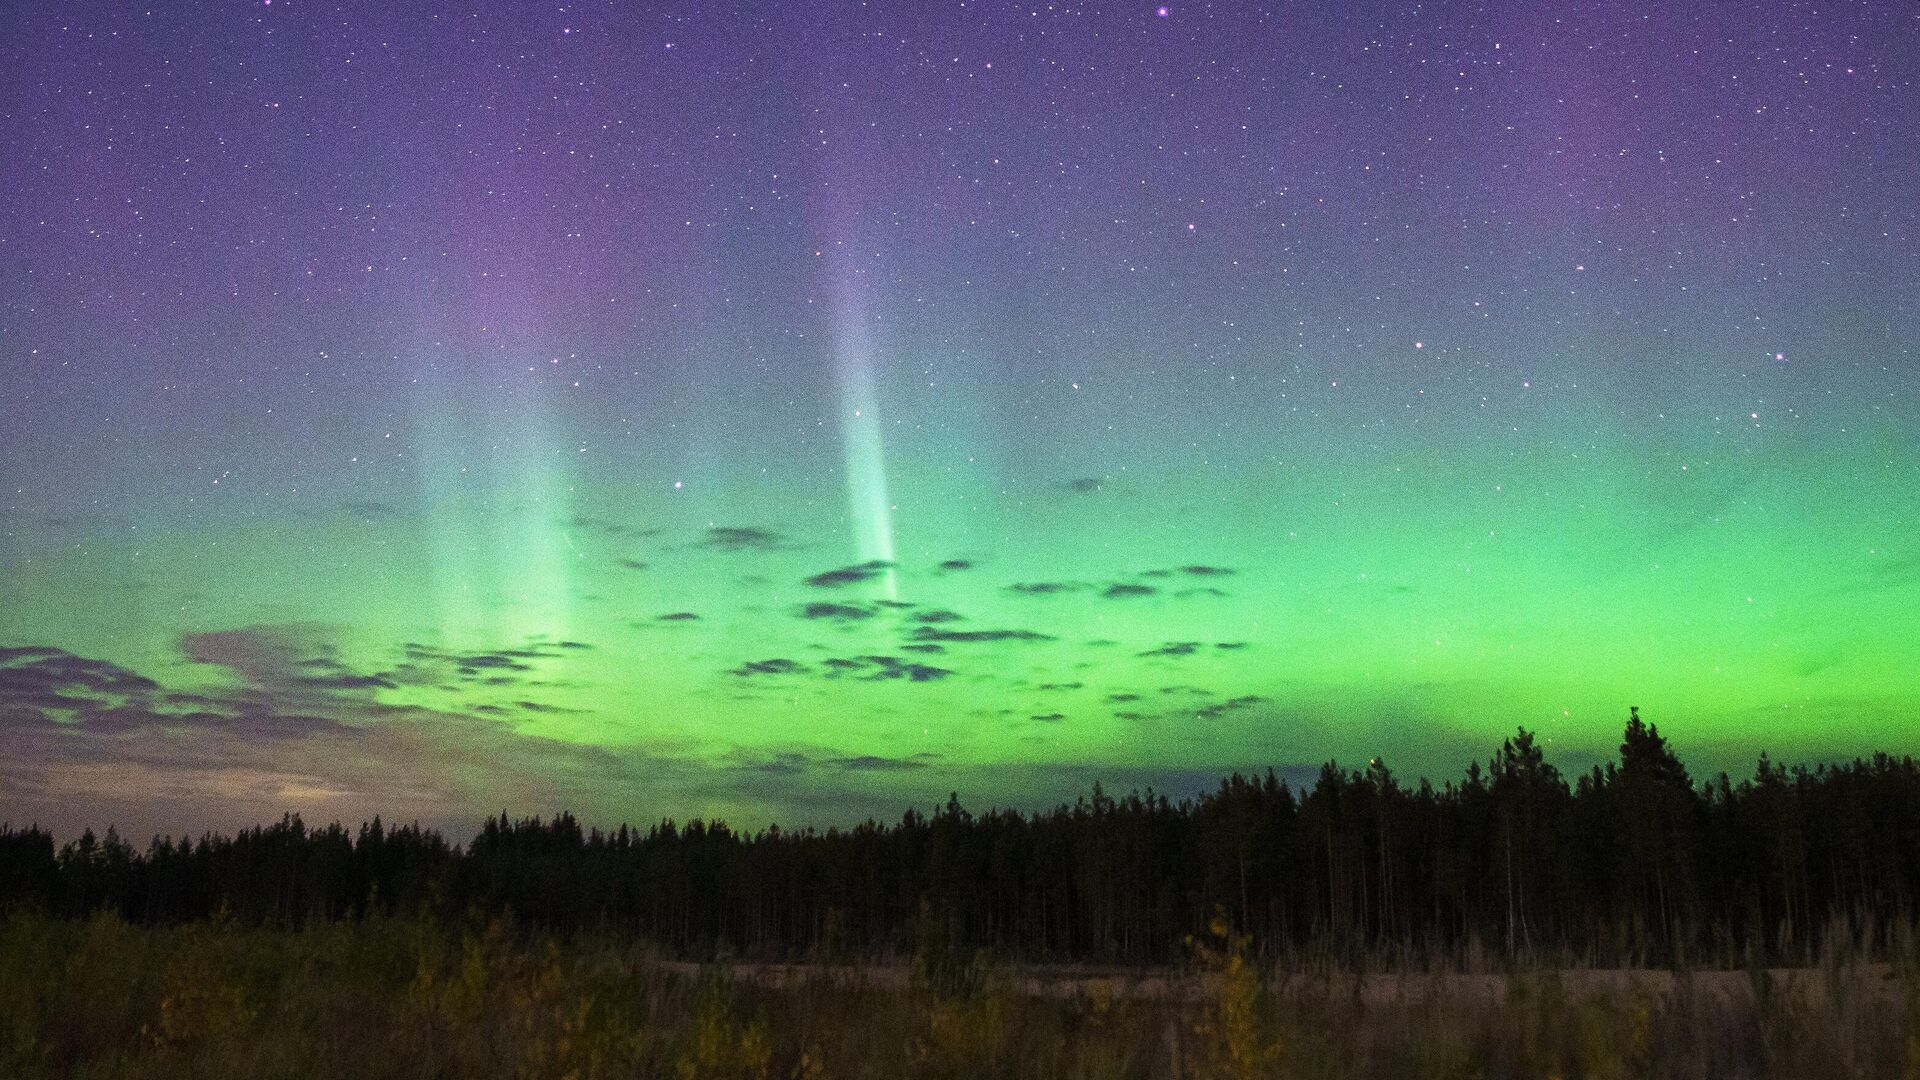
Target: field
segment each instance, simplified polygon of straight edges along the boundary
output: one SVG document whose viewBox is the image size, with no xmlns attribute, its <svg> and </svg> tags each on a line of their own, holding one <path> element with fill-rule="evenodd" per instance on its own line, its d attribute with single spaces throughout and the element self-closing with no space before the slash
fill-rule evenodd
<svg viewBox="0 0 1920 1080">
<path fill-rule="evenodd" d="M 71 921 L 16 914 L 0 922 L 0 1077 L 46 1077 L 614 1077 L 735 1078 L 1068 1077 L 1561 1078 L 1920 1077 L 1920 997 L 1912 953 L 1896 964 L 1857 962 L 1837 948 L 1811 969 L 1730 971 L 1365 972 L 1268 968 L 1253 962 L 1247 941 L 1221 933 L 1188 946 L 1189 963 L 1177 969 L 1124 972 L 1001 967 L 956 955 L 863 967 L 670 964 L 638 943 L 580 935 L 565 941 L 498 923 L 463 931 L 416 919 L 378 918 L 289 931 L 247 928 L 217 921 L 146 930 L 107 916 Z"/>
</svg>

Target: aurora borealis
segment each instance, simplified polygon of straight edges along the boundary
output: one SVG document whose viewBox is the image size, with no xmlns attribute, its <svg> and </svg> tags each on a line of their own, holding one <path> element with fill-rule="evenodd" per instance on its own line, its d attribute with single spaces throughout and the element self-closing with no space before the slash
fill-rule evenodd
<svg viewBox="0 0 1920 1080">
<path fill-rule="evenodd" d="M 471 824 L 490 812 L 571 809 L 594 821 L 720 814 L 739 824 L 838 824 L 943 799 L 1043 805 L 1101 782 L 1186 793 L 1226 770 L 1384 759 L 1403 775 L 1450 776 L 1523 724 L 1570 770 L 1610 754 L 1630 704 L 1661 724 L 1696 771 L 1913 747 L 1920 730 L 1919 22 L 1901 5 L 1492 3 L 704 5 L 70 5 L 27 0 L 0 11 L 0 364 L 0 818 L 143 833 L 241 825 L 282 813 Z"/>
</svg>

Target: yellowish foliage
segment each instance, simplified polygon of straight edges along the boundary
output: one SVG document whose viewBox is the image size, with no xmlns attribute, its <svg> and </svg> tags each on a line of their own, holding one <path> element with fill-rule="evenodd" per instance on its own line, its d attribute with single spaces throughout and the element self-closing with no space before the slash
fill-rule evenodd
<svg viewBox="0 0 1920 1080">
<path fill-rule="evenodd" d="M 691 1042 L 678 1064 L 676 1074 L 679 1080 L 763 1080 L 768 1075 L 772 1054 L 765 1025 L 758 1020 L 743 1024 L 738 1021 L 724 992 L 716 988 L 707 993 L 694 1019 Z"/>
<path fill-rule="evenodd" d="M 1281 1058 L 1282 1047 L 1263 1021 L 1266 994 L 1251 956 L 1251 939 L 1234 934 L 1224 912 L 1216 912 L 1209 926 L 1209 940 L 1189 943 L 1202 967 L 1218 976 L 1219 990 L 1202 1011 L 1194 1026 L 1200 1049 L 1199 1076 L 1205 1080 L 1253 1080 L 1272 1076 Z"/>
<path fill-rule="evenodd" d="M 1852 959 L 1822 971 L 1779 974 L 1779 991 L 1761 996 L 1739 972 L 1628 981 L 1580 972 L 1515 975 L 1503 995 L 1473 978 L 1358 982 L 1335 971 L 1304 979 L 1264 979 L 1249 943 L 1220 918 L 1192 945 L 1196 979 L 1150 980 L 1148 997 L 1098 981 L 1071 995 L 1030 989 L 1031 974 L 1004 980 L 735 984 L 717 968 L 697 984 L 616 940 L 555 940 L 501 923 L 467 933 L 417 920 L 389 919 L 277 932 L 225 923 L 143 930 L 106 916 L 82 922 L 0 914 L 0 1079 L 132 1080 L 378 1076 L 392 1080 L 611 1080 L 636 1076 L 689 1080 L 1056 1080 L 1402 1080 L 1618 1080 L 1657 1076 L 1683 1080 L 1779 1077 L 1800 1080 L 1920 1080 L 1920 962 L 1872 968 Z"/>
<path fill-rule="evenodd" d="M 926 1003 L 924 1034 L 916 1045 L 917 1058 L 940 1072 L 950 1071 L 963 1076 L 982 1075 L 992 1071 L 1004 1060 L 1009 1041 L 1010 1003 L 1002 993 L 988 993 L 966 998 L 936 998 Z"/>
<path fill-rule="evenodd" d="M 803 1050 L 789 1075 L 791 1080 L 826 1080 L 828 1074 L 815 1048 Z"/>
</svg>

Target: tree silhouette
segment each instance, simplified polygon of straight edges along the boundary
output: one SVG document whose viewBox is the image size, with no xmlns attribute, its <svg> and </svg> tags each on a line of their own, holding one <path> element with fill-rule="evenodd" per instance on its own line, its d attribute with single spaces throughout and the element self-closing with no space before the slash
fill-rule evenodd
<svg viewBox="0 0 1920 1080">
<path fill-rule="evenodd" d="M 717 820 L 589 830 L 573 816 L 488 819 L 464 846 L 416 824 L 309 827 L 296 815 L 228 837 L 158 838 L 138 852 L 114 832 L 87 832 L 60 847 L 39 827 L 0 826 L 0 909 L 23 907 L 76 917 L 103 910 L 153 925 L 224 915 L 269 927 L 400 914 L 458 923 L 506 916 L 529 926 L 638 935 L 681 957 L 729 955 L 790 959 L 923 954 L 937 945 L 942 972 L 982 950 L 1011 959 L 1148 963 L 1179 959 L 1178 942 L 1206 931 L 1216 910 L 1266 955 L 1313 950 L 1355 963 L 1379 953 L 1430 963 L 1490 946 L 1515 959 L 1624 963 L 1805 961 L 1835 932 L 1884 951 L 1920 901 L 1920 770 L 1909 756 L 1786 769 L 1761 756 L 1752 779 L 1695 783 L 1664 737 L 1631 709 L 1617 758 L 1567 782 L 1531 731 L 1521 729 L 1457 781 L 1406 787 L 1380 759 L 1355 772 L 1329 761 L 1304 790 L 1265 775 L 1230 775 L 1213 790 L 1177 802 L 1148 790 L 1116 798 L 1096 784 L 1089 795 L 1038 813 L 968 810 L 955 792 L 930 817 L 909 809 L 895 824 L 739 833 Z"/>
</svg>

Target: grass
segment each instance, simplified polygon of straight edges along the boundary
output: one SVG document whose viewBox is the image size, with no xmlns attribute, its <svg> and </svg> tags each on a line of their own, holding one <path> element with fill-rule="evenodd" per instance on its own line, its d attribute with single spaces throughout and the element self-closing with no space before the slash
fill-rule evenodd
<svg viewBox="0 0 1920 1080">
<path fill-rule="evenodd" d="M 1223 923 L 1191 946 L 1192 969 L 1152 983 L 1104 979 L 1036 986 L 1032 972 L 1000 970 L 951 956 L 907 968 L 815 968 L 806 981 L 775 984 L 744 969 L 663 965 L 637 942 L 602 939 L 557 940 L 496 924 L 470 931 L 396 918 L 277 932 L 212 922 L 148 931 L 105 916 L 75 923 L 16 913 L 0 922 L 0 1077 L 103 1078 L 190 1077 L 523 1078 L 661 1077 L 682 1080 L 897 1078 L 1478 1078 L 1920 1078 L 1920 963 L 1868 965 L 1835 955 L 1815 970 L 1689 973 L 1541 971 L 1492 976 L 1265 971 Z"/>
</svg>

